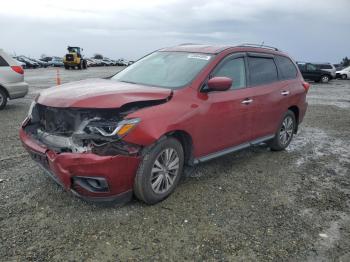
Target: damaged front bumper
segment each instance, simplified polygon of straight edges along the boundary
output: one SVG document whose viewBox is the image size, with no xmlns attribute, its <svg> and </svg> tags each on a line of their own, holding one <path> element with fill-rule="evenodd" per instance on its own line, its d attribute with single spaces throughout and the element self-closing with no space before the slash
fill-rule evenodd
<svg viewBox="0 0 350 262">
<path fill-rule="evenodd" d="M 64 188 L 76 195 L 87 200 L 108 201 L 116 200 L 120 202 L 128 201 L 132 196 L 132 191 L 134 179 L 140 160 L 140 146 L 124 142 L 121 138 L 120 133 L 116 134 L 112 130 L 125 130 L 126 125 L 138 124 L 133 120 L 125 120 L 122 114 L 115 110 L 111 111 L 77 110 L 50 108 L 35 104 L 20 130 L 20 139 L 32 158 L 45 170 L 48 175 Z"/>
<path fill-rule="evenodd" d="M 34 161 L 38 163 L 54 180 L 68 191 L 70 191 L 74 194 L 87 200 L 107 201 L 118 200 L 122 202 L 130 200 L 132 196 L 132 191 L 134 179 L 140 160 L 139 156 L 127 156 L 123 155 L 109 156 L 101 156 L 91 153 L 57 153 L 38 143 L 26 134 L 22 127 L 20 130 L 20 138 L 24 146 Z M 105 181 L 104 187 L 96 186 L 101 178 Z"/>
</svg>

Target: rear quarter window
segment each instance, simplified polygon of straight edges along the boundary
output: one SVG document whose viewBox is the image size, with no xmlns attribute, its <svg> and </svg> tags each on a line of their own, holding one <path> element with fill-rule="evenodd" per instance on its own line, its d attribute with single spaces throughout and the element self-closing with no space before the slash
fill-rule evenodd
<svg viewBox="0 0 350 262">
<path fill-rule="evenodd" d="M 321 64 L 320 67 L 320 69 L 332 69 L 332 66 L 328 64 Z"/>
<path fill-rule="evenodd" d="M 0 66 L 9 66 L 9 65 L 6 61 L 1 55 L 0 57 Z"/>
<path fill-rule="evenodd" d="M 278 81 L 278 75 L 276 66 L 274 61 L 273 58 L 257 57 L 248 57 L 248 61 L 250 80 L 250 85 L 253 86 L 266 84 Z"/>
<path fill-rule="evenodd" d="M 283 80 L 291 79 L 295 79 L 297 76 L 297 70 L 294 64 L 289 58 L 281 56 L 276 56 L 275 59 L 279 69 L 281 76 L 279 77 Z"/>
</svg>

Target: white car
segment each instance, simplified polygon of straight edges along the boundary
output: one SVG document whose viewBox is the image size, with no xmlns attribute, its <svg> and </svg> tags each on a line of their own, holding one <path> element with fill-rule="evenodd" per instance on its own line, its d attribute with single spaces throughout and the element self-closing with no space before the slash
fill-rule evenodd
<svg viewBox="0 0 350 262">
<path fill-rule="evenodd" d="M 24 80 L 24 71 L 21 65 L 14 59 L 8 55 L 0 48 L 0 110 L 6 106 L 8 99 L 14 99 L 24 97 L 28 92 L 28 84 Z"/>
<path fill-rule="evenodd" d="M 350 66 L 349 66 L 345 68 L 344 68 L 341 70 L 336 72 L 336 76 L 337 78 L 346 79 L 350 79 Z"/>
</svg>

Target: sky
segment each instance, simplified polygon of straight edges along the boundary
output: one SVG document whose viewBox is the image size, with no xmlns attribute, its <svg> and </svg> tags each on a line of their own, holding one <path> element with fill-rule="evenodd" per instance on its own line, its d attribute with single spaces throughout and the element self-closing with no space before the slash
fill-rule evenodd
<svg viewBox="0 0 350 262">
<path fill-rule="evenodd" d="M 63 56 L 68 45 L 84 47 L 84 55 L 91 56 L 97 52 L 113 59 L 123 58 L 133 60 L 137 59 L 150 52 L 160 48 L 186 43 L 237 45 L 243 43 L 263 43 L 275 46 L 291 55 L 295 60 L 315 62 L 340 62 L 343 57 L 350 56 L 350 0 L 193 0 L 100 0 L 96 1 L 84 0 L 2 0 L 0 6 L 0 47 L 11 54 L 25 55 L 37 58 L 44 54 L 48 55 Z"/>
</svg>

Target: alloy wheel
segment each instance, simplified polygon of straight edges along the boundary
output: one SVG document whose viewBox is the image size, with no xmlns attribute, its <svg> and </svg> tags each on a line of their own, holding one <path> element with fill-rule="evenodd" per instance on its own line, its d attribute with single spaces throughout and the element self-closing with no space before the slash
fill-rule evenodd
<svg viewBox="0 0 350 262">
<path fill-rule="evenodd" d="M 329 81 L 329 77 L 327 76 L 323 76 L 321 79 L 321 80 L 323 83 L 327 83 Z"/>
<path fill-rule="evenodd" d="M 291 116 L 287 116 L 283 121 L 279 134 L 280 143 L 283 145 L 287 145 L 290 141 L 292 137 L 294 129 L 294 125 L 293 120 Z"/>
<path fill-rule="evenodd" d="M 178 176 L 180 164 L 180 159 L 175 149 L 171 148 L 167 148 L 160 152 L 155 160 L 152 168 L 150 177 L 152 190 L 157 194 L 163 194 L 171 189 L 177 176 Z"/>
</svg>

